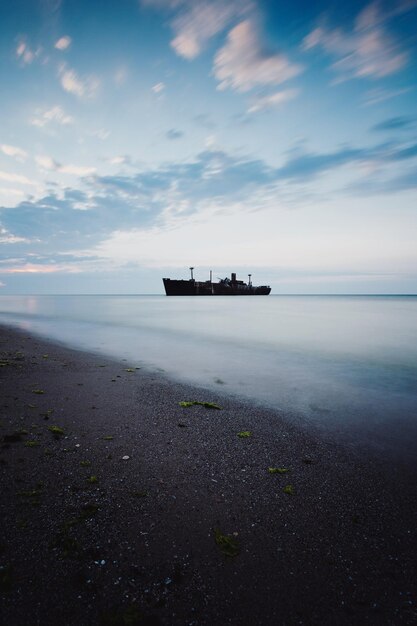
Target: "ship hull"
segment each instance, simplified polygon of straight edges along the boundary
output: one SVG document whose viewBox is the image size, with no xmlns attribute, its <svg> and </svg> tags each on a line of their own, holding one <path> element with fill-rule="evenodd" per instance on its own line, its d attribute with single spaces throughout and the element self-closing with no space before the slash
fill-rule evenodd
<svg viewBox="0 0 417 626">
<path fill-rule="evenodd" d="M 269 295 L 271 288 L 268 286 L 257 286 L 235 283 L 212 283 L 208 281 L 203 282 L 192 280 L 173 280 L 165 277 L 163 280 L 165 291 L 167 296 L 242 296 Z"/>
</svg>

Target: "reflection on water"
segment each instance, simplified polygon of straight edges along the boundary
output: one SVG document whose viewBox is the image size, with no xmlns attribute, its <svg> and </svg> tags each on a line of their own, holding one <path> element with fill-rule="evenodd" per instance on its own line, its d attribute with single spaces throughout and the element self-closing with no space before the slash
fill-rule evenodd
<svg viewBox="0 0 417 626">
<path fill-rule="evenodd" d="M 413 440 L 417 434 L 417 297 L 274 296 L 254 298 L 207 298 L 151 296 L 1 296 L 0 301 L 0 320 L 81 348 L 129 359 L 154 368 L 161 368 L 176 378 L 246 397 L 272 407 L 289 411 L 345 438 L 359 438 L 406 453 L 414 452 Z"/>
</svg>

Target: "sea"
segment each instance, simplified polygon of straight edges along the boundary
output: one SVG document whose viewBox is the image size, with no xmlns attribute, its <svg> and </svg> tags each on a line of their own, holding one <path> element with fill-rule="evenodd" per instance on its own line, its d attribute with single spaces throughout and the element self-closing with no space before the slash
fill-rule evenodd
<svg viewBox="0 0 417 626">
<path fill-rule="evenodd" d="M 362 446 L 389 459 L 417 460 L 417 296 L 289 296 L 271 295 L 267 297 L 167 297 L 163 295 L 103 295 L 13 296 L 0 296 L 0 323 L 5 323 L 74 348 L 127 360 L 132 365 L 163 373 L 173 379 L 199 386 L 205 400 L 204 390 L 225 394 L 285 413 L 287 418 L 319 431 L 332 439 L 354 446 Z"/>
</svg>

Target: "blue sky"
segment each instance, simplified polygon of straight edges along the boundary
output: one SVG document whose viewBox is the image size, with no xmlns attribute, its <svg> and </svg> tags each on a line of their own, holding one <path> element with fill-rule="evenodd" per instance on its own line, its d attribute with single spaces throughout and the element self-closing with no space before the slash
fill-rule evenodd
<svg viewBox="0 0 417 626">
<path fill-rule="evenodd" d="M 189 264 L 196 267 L 195 277 L 206 280 L 210 269 L 219 277 L 236 270 L 242 278 L 251 271 L 254 283 L 270 283 L 274 293 L 417 293 L 417 0 L 342 3 L 252 0 L 11 0 L 0 3 L 0 293 L 162 293 L 162 276 L 186 277 Z"/>
</svg>

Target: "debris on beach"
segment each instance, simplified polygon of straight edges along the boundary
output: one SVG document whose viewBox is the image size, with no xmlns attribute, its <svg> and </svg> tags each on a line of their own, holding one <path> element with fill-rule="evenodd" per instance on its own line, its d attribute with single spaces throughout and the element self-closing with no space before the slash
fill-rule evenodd
<svg viewBox="0 0 417 626">
<path fill-rule="evenodd" d="M 212 409 L 221 410 L 222 407 L 214 403 L 209 402 L 195 401 L 180 401 L 179 404 L 182 407 L 187 408 L 196 405 L 202 406 L 208 409 Z"/>
<path fill-rule="evenodd" d="M 220 550 L 225 556 L 230 557 L 234 557 L 238 555 L 240 551 L 239 545 L 235 537 L 230 535 L 223 535 L 219 529 L 214 529 L 214 535 L 215 541 Z"/>
<path fill-rule="evenodd" d="M 103 440 L 107 441 L 110 441 L 114 439 L 115 438 L 111 435 L 106 435 L 108 436 L 104 436 L 103 439 Z"/>
<path fill-rule="evenodd" d="M 52 426 L 48 426 L 48 431 L 52 433 L 50 434 L 53 434 L 55 438 L 59 438 L 59 437 L 64 435 L 65 434 L 65 430 L 61 427 L 54 425 L 50 425 Z"/>
</svg>

